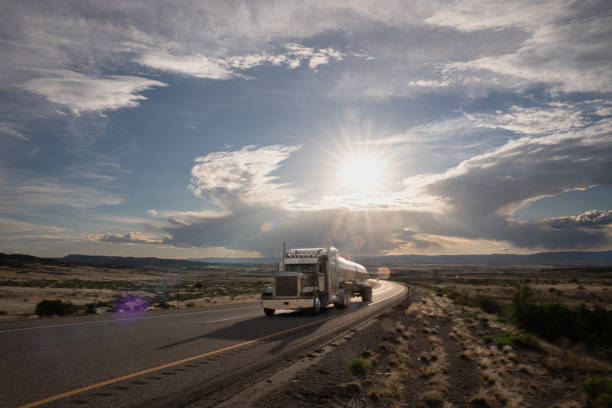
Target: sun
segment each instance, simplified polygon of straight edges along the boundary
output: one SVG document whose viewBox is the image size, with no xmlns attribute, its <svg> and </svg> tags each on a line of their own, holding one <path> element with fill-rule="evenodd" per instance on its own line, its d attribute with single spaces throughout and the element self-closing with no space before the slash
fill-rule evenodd
<svg viewBox="0 0 612 408">
<path fill-rule="evenodd" d="M 370 191 L 375 190 L 381 185 L 381 167 L 376 161 L 370 158 L 362 158 L 360 159 L 353 159 L 345 163 L 341 172 L 341 179 L 347 191 Z"/>
</svg>

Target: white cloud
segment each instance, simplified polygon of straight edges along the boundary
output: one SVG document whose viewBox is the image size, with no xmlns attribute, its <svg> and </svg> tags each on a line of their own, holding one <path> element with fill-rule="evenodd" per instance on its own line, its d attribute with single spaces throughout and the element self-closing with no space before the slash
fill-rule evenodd
<svg viewBox="0 0 612 408">
<path fill-rule="evenodd" d="M 154 209 L 149 209 L 147 212 L 147 214 L 151 216 L 156 217 L 159 215 L 157 211 Z"/>
<path fill-rule="evenodd" d="M 528 108 L 513 106 L 505 112 L 498 111 L 493 114 L 464 114 L 467 118 L 474 121 L 478 126 L 496 128 L 501 128 L 518 133 L 531 135 L 554 132 L 564 132 L 583 127 L 588 123 L 583 116 L 583 110 L 579 107 L 575 105 L 556 103 L 552 103 L 541 107 Z"/>
<path fill-rule="evenodd" d="M 44 70 L 45 77 L 28 80 L 23 87 L 29 91 L 43 96 L 51 102 L 66 106 L 76 115 L 86 111 L 96 111 L 115 110 L 126 107 L 137 107 L 141 100 L 147 100 L 140 92 L 155 87 L 162 87 L 167 85 L 161 82 L 141 77 L 117 75 L 106 77 L 94 77 L 67 70 Z"/>
<path fill-rule="evenodd" d="M 233 76 L 233 72 L 225 60 L 216 58 L 210 58 L 200 55 L 193 55 L 179 56 L 173 55 L 163 52 L 150 52 L 143 55 L 137 62 L 155 69 L 192 76 L 200 78 L 221 79 L 226 79 Z"/>
<path fill-rule="evenodd" d="M 318 50 L 295 43 L 289 43 L 282 46 L 283 50 L 272 54 L 267 52 L 221 57 L 208 57 L 200 54 L 192 55 L 174 55 L 166 51 L 150 51 L 137 58 L 138 63 L 155 69 L 200 78 L 222 80 L 243 76 L 240 71 L 246 70 L 265 64 L 271 64 L 277 66 L 285 66 L 290 69 L 294 69 L 300 66 L 303 61 L 308 61 L 308 66 L 315 71 L 319 65 L 328 64 L 331 60 L 342 61 L 345 55 L 331 47 L 323 48 Z M 353 54 L 357 58 L 368 58 L 366 53 Z"/>
<path fill-rule="evenodd" d="M 324 65 L 329 63 L 333 58 L 337 61 L 342 61 L 345 54 L 342 53 L 330 47 L 319 50 L 315 53 L 311 55 L 309 62 L 309 67 L 314 70 L 320 65 Z"/>
<path fill-rule="evenodd" d="M 233 201 L 227 197 L 236 197 L 254 203 L 272 202 L 279 203 L 287 203 L 293 198 L 290 188 L 284 184 L 276 183 L 277 177 L 271 174 L 279 168 L 280 163 L 289 158 L 291 154 L 299 150 L 301 146 L 271 145 L 262 147 L 254 146 L 246 146 L 239 150 L 218 152 L 197 158 L 191 172 L 192 177 L 190 187 L 198 196 L 210 196 L 224 207 L 230 205 Z"/>
</svg>

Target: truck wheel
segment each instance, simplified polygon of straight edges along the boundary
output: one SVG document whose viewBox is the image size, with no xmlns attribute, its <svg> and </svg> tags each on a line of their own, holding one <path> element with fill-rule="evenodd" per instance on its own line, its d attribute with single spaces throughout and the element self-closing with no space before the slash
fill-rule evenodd
<svg viewBox="0 0 612 408">
<path fill-rule="evenodd" d="M 351 302 L 352 295 L 351 292 L 345 292 L 344 295 L 344 307 L 346 307 L 350 306 Z"/>
<path fill-rule="evenodd" d="M 272 309 L 264 308 L 264 312 L 267 317 L 273 317 L 275 313 L 275 309 Z"/>
<path fill-rule="evenodd" d="M 312 311 L 312 315 L 317 315 L 320 313 L 321 309 L 321 302 L 318 294 L 315 294 L 313 298 L 313 304 Z"/>
<path fill-rule="evenodd" d="M 344 291 L 342 291 L 342 293 L 339 299 L 334 303 L 334 307 L 338 309 L 345 308 L 346 306 L 346 292 Z"/>
<path fill-rule="evenodd" d="M 328 305 L 329 301 L 327 297 L 328 296 L 325 296 L 321 297 L 321 311 L 323 312 L 327 312 L 328 310 Z"/>
</svg>

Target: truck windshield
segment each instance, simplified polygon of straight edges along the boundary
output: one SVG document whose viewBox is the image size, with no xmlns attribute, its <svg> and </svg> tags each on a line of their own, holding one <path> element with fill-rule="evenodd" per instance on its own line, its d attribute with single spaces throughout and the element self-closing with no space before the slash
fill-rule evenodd
<svg viewBox="0 0 612 408">
<path fill-rule="evenodd" d="M 316 264 L 285 264 L 284 268 L 285 272 L 291 272 L 308 273 L 312 273 L 316 272 Z"/>
</svg>

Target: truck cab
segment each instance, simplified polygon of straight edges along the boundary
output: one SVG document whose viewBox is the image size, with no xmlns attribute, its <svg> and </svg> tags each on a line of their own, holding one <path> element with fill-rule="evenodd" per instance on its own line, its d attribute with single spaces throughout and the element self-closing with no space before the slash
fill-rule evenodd
<svg viewBox="0 0 612 408">
<path fill-rule="evenodd" d="M 326 248 L 314 248 L 292 249 L 287 251 L 283 242 L 282 258 L 274 282 L 274 286 L 266 288 L 262 294 L 262 306 L 266 315 L 272 317 L 277 309 L 291 310 L 310 309 L 314 314 L 318 314 L 321 310 L 326 310 L 331 302 L 336 307 L 345 307 L 356 292 L 360 292 L 363 299 L 371 299 L 371 287 L 367 286 L 364 281 L 368 278 L 367 272 L 364 267 L 339 257 L 337 249 L 328 244 Z"/>
</svg>

